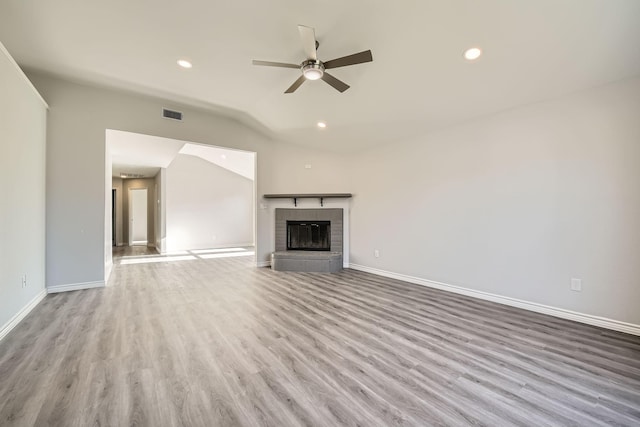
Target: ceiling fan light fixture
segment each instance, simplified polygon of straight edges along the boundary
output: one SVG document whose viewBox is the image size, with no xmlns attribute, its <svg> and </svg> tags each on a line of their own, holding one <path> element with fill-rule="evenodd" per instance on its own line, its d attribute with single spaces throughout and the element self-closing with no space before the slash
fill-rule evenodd
<svg viewBox="0 0 640 427">
<path fill-rule="evenodd" d="M 317 51 L 319 44 L 315 37 L 315 30 L 311 27 L 300 25 L 298 27 L 302 42 L 304 51 L 307 59 L 299 65 L 288 63 L 258 60 L 252 60 L 253 65 L 287 68 L 299 68 L 302 73 L 284 93 L 289 94 L 293 93 L 307 80 L 322 80 L 330 86 L 342 93 L 351 87 L 329 73 L 325 73 L 325 69 L 330 69 L 366 63 L 373 61 L 372 52 L 368 50 L 330 60 L 325 62 L 318 60 Z"/>
<path fill-rule="evenodd" d="M 307 80 L 317 80 L 322 78 L 324 73 L 324 66 L 320 61 L 308 60 L 303 63 L 301 68 L 304 76 Z"/>
</svg>

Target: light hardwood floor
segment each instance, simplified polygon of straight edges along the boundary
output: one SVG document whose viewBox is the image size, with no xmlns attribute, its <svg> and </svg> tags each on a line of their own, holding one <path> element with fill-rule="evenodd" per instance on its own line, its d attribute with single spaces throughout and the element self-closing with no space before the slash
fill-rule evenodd
<svg viewBox="0 0 640 427">
<path fill-rule="evenodd" d="M 253 257 L 115 265 L 108 288 L 49 295 L 0 345 L 0 426 L 333 426 L 344 425 L 379 426 L 409 425 L 566 426 L 640 425 L 640 338 L 350 270 L 335 274 L 287 273 L 252 267 Z"/>
</svg>

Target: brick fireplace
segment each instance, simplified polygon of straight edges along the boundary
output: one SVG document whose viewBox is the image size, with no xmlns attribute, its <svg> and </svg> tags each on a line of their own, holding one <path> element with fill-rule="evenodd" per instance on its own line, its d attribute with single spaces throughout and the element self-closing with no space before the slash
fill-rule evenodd
<svg viewBox="0 0 640 427">
<path fill-rule="evenodd" d="M 305 209 L 293 209 L 275 208 L 275 251 L 271 257 L 271 265 L 274 270 L 287 271 L 334 272 L 342 269 L 343 257 L 343 236 L 344 230 L 343 209 L 339 208 Z"/>
</svg>

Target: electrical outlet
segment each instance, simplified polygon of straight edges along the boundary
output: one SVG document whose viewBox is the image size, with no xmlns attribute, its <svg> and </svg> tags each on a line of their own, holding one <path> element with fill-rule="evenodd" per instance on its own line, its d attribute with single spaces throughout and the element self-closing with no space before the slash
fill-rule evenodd
<svg viewBox="0 0 640 427">
<path fill-rule="evenodd" d="M 573 278 L 571 280 L 571 290 L 580 292 L 582 289 L 582 281 L 581 279 Z"/>
<path fill-rule="evenodd" d="M 27 278 L 26 274 L 22 276 L 22 288 L 25 288 L 27 285 Z"/>
<path fill-rule="evenodd" d="M 312 165 L 310 164 L 305 164 L 305 169 L 311 169 L 312 167 Z"/>
<path fill-rule="evenodd" d="M 374 249 L 374 257 L 378 258 L 380 257 L 380 253 L 378 249 Z"/>
</svg>

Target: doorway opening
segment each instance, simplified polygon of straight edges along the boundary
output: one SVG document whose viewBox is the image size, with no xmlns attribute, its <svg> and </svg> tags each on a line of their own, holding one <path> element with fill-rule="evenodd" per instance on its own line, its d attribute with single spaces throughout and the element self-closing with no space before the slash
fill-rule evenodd
<svg viewBox="0 0 640 427">
<path fill-rule="evenodd" d="M 116 189 L 112 189 L 111 211 L 112 213 L 111 217 L 112 233 L 112 247 L 117 247 L 116 232 Z"/>
<path fill-rule="evenodd" d="M 129 246 L 146 246 L 148 242 L 148 232 L 147 227 L 148 223 L 147 218 L 148 214 L 147 203 L 147 188 L 129 188 L 129 234 L 128 238 Z"/>
<path fill-rule="evenodd" d="M 112 247 L 114 240 L 116 248 L 109 252 L 108 264 L 114 255 L 118 258 L 132 254 L 165 257 L 187 253 L 202 259 L 233 256 L 253 256 L 256 239 L 256 153 L 223 147 L 128 132 L 106 129 L 107 184 L 113 200 L 107 202 L 112 211 L 107 213 L 107 247 Z M 143 196 L 137 197 L 136 190 L 146 190 L 146 216 L 143 209 Z"/>
</svg>

